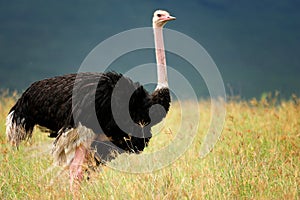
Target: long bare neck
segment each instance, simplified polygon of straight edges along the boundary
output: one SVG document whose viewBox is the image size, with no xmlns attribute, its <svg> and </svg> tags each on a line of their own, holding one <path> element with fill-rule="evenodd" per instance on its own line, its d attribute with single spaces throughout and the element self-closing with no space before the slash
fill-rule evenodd
<svg viewBox="0 0 300 200">
<path fill-rule="evenodd" d="M 156 90 L 163 88 L 168 88 L 167 70 L 166 63 L 165 53 L 163 37 L 163 28 L 161 27 L 153 27 L 154 32 L 154 36 L 156 53 L 157 71 L 158 80 Z"/>
</svg>

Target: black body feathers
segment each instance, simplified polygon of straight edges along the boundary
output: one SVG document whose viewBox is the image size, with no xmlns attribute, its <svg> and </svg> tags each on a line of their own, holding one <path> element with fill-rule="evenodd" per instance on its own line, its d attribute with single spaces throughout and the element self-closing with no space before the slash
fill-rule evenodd
<svg viewBox="0 0 300 200">
<path fill-rule="evenodd" d="M 151 126 L 159 122 L 165 117 L 170 105 L 170 97 L 169 90 L 165 88 L 157 90 L 150 94 L 138 83 L 134 83 L 129 79 L 115 72 L 109 72 L 107 73 L 86 73 L 72 74 L 46 79 L 33 83 L 22 95 L 10 111 L 11 117 L 11 123 L 17 127 L 21 127 L 26 132 L 19 139 L 14 141 L 16 145 L 22 140 L 30 137 L 34 126 L 39 125 L 50 130 L 50 137 L 57 137 L 59 132 L 64 129 L 75 128 L 80 124 L 92 130 L 96 134 L 104 133 L 109 139 L 109 141 L 124 151 L 137 153 L 143 150 L 148 143 L 151 137 Z M 14 137 L 12 133 L 7 133 L 10 139 Z M 17 130 L 15 134 L 19 134 Z"/>
</svg>

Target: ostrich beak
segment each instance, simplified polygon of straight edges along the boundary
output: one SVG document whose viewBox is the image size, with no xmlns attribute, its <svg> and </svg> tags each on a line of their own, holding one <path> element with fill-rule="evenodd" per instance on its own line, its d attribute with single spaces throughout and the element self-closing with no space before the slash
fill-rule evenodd
<svg viewBox="0 0 300 200">
<path fill-rule="evenodd" d="M 176 20 L 176 17 L 170 16 L 168 16 L 162 20 L 167 21 Z"/>
</svg>

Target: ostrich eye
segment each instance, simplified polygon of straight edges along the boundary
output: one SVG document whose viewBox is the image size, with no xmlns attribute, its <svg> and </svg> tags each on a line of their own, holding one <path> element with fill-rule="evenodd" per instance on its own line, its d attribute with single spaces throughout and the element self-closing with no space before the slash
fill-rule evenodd
<svg viewBox="0 0 300 200">
<path fill-rule="evenodd" d="M 157 17 L 161 17 L 161 14 L 157 14 Z"/>
</svg>

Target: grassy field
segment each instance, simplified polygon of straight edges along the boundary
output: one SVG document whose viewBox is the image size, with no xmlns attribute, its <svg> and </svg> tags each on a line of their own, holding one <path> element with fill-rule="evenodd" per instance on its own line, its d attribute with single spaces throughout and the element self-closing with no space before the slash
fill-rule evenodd
<svg viewBox="0 0 300 200">
<path fill-rule="evenodd" d="M 254 99 L 250 101 L 232 100 L 226 103 L 227 114 L 222 134 L 213 151 L 203 158 L 199 159 L 199 152 L 202 140 L 207 131 L 210 121 L 210 101 L 199 101 L 200 119 L 197 135 L 188 149 L 182 156 L 168 166 L 154 172 L 137 174 L 118 171 L 108 167 L 104 167 L 97 172 L 91 172 L 90 179 L 83 182 L 79 196 L 80 199 L 300 199 L 300 105 L 300 98 L 294 97 L 289 101 L 279 101 L 275 98 L 267 96 L 259 100 Z M 69 191 L 68 172 L 59 173 L 62 169 L 52 166 L 51 148 L 52 140 L 47 138 L 47 134 L 36 129 L 31 141 L 23 142 L 18 150 L 13 149 L 6 141 L 5 132 L 5 117 L 17 98 L 17 94 L 9 95 L 3 94 L 0 98 L 0 199 L 73 199 Z M 196 103 L 182 102 L 181 106 L 174 102 L 164 124 L 154 128 L 154 136 L 145 154 L 161 148 L 174 139 L 180 122 L 187 134 L 198 124 L 191 124 L 188 119 L 181 123 L 181 108 L 190 109 L 192 119 L 197 107 Z M 122 154 L 115 162 L 125 157 L 135 157 Z"/>
</svg>

